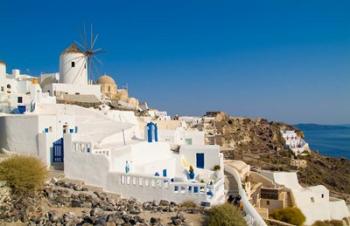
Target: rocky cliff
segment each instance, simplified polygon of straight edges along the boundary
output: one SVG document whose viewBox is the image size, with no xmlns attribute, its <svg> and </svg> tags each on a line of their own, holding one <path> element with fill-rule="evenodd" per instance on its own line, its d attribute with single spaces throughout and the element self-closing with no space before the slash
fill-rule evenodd
<svg viewBox="0 0 350 226">
<path fill-rule="evenodd" d="M 285 142 L 281 135 L 280 131 L 284 129 L 291 129 L 296 130 L 299 135 L 303 137 L 303 132 L 292 126 L 284 123 L 269 121 L 265 119 L 254 119 L 238 117 L 232 117 L 222 113 L 218 113 L 213 120 L 209 122 L 210 126 L 216 131 L 215 142 L 221 145 L 224 154 L 226 158 L 236 159 L 240 159 L 248 163 L 254 168 L 273 170 L 281 170 L 285 171 L 298 170 L 300 182 L 306 185 L 312 185 L 323 184 L 331 191 L 332 195 L 343 198 L 350 202 L 350 160 L 338 158 L 332 158 L 323 156 L 311 150 L 310 156 L 298 157 L 293 156 L 291 151 L 285 146 Z M 298 168 L 290 163 L 292 159 L 306 160 L 307 168 Z"/>
</svg>

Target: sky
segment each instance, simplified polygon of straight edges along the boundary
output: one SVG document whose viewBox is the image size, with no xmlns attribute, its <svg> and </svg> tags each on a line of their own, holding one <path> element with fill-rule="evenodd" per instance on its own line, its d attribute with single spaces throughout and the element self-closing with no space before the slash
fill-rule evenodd
<svg viewBox="0 0 350 226">
<path fill-rule="evenodd" d="M 350 123 L 350 1 L 269 0 L 247 1 L 164 0 L 84 1 L 32 1 L 2 0 L 0 6 L 0 58 L 8 64 L 8 73 L 15 67 L 28 74 L 38 75 L 43 72 L 58 72 L 58 56 L 72 41 L 82 41 L 81 35 L 84 25 L 93 24 L 93 32 L 99 34 L 95 47 L 105 50 L 97 58 L 103 63 L 95 66 L 95 77 L 104 73 L 111 75 L 120 87 L 127 86 L 131 95 L 148 102 L 149 106 L 166 111 L 171 114 L 192 115 L 202 115 L 207 111 L 224 111 L 235 116 L 259 117 L 291 123 L 311 123 L 334 124 Z"/>
</svg>

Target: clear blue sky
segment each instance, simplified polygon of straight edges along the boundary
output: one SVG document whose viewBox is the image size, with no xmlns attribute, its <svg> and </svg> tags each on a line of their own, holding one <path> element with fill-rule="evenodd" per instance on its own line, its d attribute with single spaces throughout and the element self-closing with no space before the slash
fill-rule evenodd
<svg viewBox="0 0 350 226">
<path fill-rule="evenodd" d="M 336 123 L 350 123 L 350 1 L 306 1 L 302 0 L 250 1 L 179 1 L 150 0 L 144 1 L 28 1 L 2 0 L 0 5 L 0 58 L 7 62 L 9 69 L 15 67 L 33 74 L 58 71 L 58 57 L 61 51 L 74 40 L 78 40 L 84 23 L 94 25 L 94 30 L 100 34 L 97 45 L 107 52 L 99 56 L 103 63 L 98 70 L 112 75 L 120 85 L 128 84 L 131 95 L 147 101 L 152 106 L 172 113 L 201 115 L 208 110 L 222 110 L 234 115 L 260 117 L 293 123 L 297 122 Z"/>
</svg>

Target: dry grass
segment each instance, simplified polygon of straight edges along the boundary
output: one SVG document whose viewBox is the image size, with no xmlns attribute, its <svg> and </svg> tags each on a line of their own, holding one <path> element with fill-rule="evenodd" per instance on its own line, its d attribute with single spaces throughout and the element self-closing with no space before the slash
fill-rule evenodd
<svg viewBox="0 0 350 226">
<path fill-rule="evenodd" d="M 43 187 L 46 177 L 47 179 L 48 172 L 45 165 L 38 159 L 34 157 L 26 156 L 18 156 L 16 155 L 5 160 L 0 163 L 0 180 L 6 181 L 8 186 L 11 188 L 13 194 L 23 194 L 30 195 L 34 194 Z"/>
</svg>

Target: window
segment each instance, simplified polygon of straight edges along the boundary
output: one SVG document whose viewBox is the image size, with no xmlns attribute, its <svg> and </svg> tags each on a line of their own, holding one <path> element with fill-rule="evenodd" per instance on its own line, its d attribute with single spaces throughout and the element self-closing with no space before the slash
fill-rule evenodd
<svg viewBox="0 0 350 226">
<path fill-rule="evenodd" d="M 108 87 L 108 92 L 112 91 L 111 90 L 111 87 L 109 85 Z"/>
<path fill-rule="evenodd" d="M 1 89 L 2 93 L 4 91 L 4 87 L 2 85 Z"/>
<path fill-rule="evenodd" d="M 270 205 L 270 201 L 268 199 L 266 202 L 266 205 Z"/>
<path fill-rule="evenodd" d="M 17 102 L 19 103 L 23 103 L 23 97 L 19 97 L 21 96 L 17 97 Z"/>
<path fill-rule="evenodd" d="M 185 141 L 187 145 L 192 145 L 192 138 L 186 138 Z"/>
<path fill-rule="evenodd" d="M 312 203 L 314 203 L 315 202 L 314 197 L 312 197 L 310 198 Z"/>
<path fill-rule="evenodd" d="M 7 84 L 7 88 L 10 89 L 11 89 L 11 85 L 9 84 Z"/>
<path fill-rule="evenodd" d="M 86 70 L 86 64 L 85 62 L 84 67 Z"/>
<path fill-rule="evenodd" d="M 75 62 L 73 60 L 71 63 L 71 67 L 75 67 Z"/>
<path fill-rule="evenodd" d="M 321 198 L 324 198 L 324 194 L 323 195 L 322 193 Z"/>
</svg>

